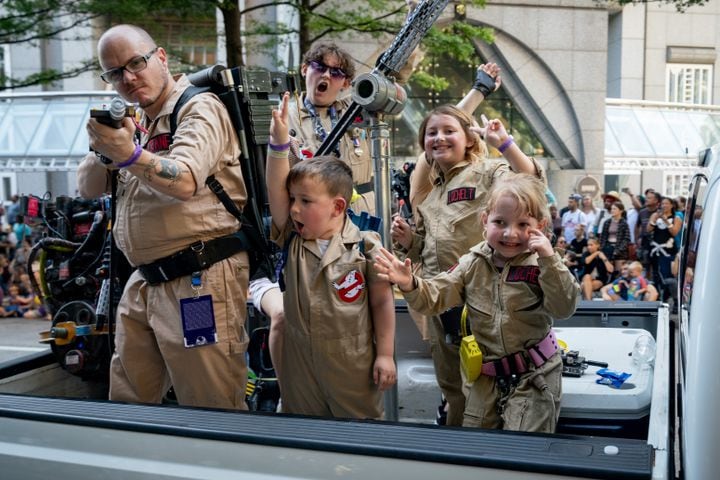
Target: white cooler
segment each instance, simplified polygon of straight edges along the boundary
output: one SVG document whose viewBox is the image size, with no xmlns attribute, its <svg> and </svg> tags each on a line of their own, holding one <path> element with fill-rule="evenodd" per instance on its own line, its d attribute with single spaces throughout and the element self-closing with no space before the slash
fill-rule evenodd
<svg viewBox="0 0 720 480">
<path fill-rule="evenodd" d="M 563 377 L 561 411 L 561 416 L 568 418 L 634 420 L 649 415 L 651 402 L 653 375 L 653 366 L 640 367 L 633 362 L 632 353 L 636 339 L 642 335 L 652 335 L 644 329 L 608 328 L 555 328 L 557 338 L 565 342 L 570 350 L 577 350 L 584 359 L 608 363 L 608 369 L 632 374 L 619 389 L 606 385 L 597 384 L 596 380 L 601 378 L 596 372 L 603 367 L 588 366 L 581 378 Z"/>
</svg>

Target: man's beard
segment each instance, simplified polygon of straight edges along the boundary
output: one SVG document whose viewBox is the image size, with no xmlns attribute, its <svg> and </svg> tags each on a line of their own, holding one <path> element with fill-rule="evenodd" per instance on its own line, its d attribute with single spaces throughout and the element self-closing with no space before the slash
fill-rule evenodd
<svg viewBox="0 0 720 480">
<path fill-rule="evenodd" d="M 144 102 L 139 103 L 139 106 L 144 109 L 148 107 L 153 105 L 163 93 L 167 87 L 169 80 L 168 75 L 165 75 L 164 78 L 162 86 L 158 94 L 154 97 Z"/>
</svg>

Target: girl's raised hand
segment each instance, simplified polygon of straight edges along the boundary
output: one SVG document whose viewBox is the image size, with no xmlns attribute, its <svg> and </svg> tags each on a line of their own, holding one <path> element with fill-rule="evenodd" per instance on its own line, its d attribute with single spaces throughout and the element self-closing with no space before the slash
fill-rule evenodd
<svg viewBox="0 0 720 480">
<path fill-rule="evenodd" d="M 484 113 L 481 117 L 482 127 L 471 127 L 470 129 L 478 134 L 490 145 L 497 148 L 507 139 L 508 135 L 504 126 L 499 119 L 488 120 Z"/>
<path fill-rule="evenodd" d="M 289 100 L 290 96 L 289 92 L 285 92 L 281 100 L 279 107 L 272 110 L 272 117 L 270 127 L 270 143 L 276 145 L 282 145 L 288 143 L 289 139 L 289 129 L 288 125 L 289 115 Z"/>
<path fill-rule="evenodd" d="M 539 257 L 548 257 L 553 255 L 554 251 L 551 242 L 541 230 L 537 229 L 529 229 L 528 247 L 532 252 L 536 252 Z"/>
<path fill-rule="evenodd" d="M 386 249 L 381 247 L 380 252 L 375 258 L 374 267 L 378 273 L 379 278 L 386 281 L 397 284 L 401 291 L 407 292 L 412 290 L 414 286 L 412 271 L 412 265 L 410 259 L 407 259 L 403 262 Z"/>
</svg>

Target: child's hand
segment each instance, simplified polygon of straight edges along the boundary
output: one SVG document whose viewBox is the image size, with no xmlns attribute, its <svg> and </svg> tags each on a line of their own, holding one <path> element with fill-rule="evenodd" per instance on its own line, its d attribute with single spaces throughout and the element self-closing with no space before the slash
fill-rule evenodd
<svg viewBox="0 0 720 480">
<path fill-rule="evenodd" d="M 415 287 L 411 267 L 411 261 L 407 258 L 403 263 L 389 251 L 381 247 L 380 252 L 375 258 L 374 267 L 378 273 L 379 278 L 386 281 L 397 284 L 401 291 L 409 292 Z"/>
<path fill-rule="evenodd" d="M 500 147 L 507 138 L 508 136 L 506 129 L 499 119 L 488 120 L 486 116 L 481 114 L 482 127 L 471 127 L 470 129 L 478 134 L 490 145 L 496 148 Z"/>
<path fill-rule="evenodd" d="M 376 358 L 374 363 L 373 374 L 374 383 L 377 385 L 379 390 L 383 391 L 389 388 L 396 383 L 397 379 L 396 367 L 392 357 L 388 355 L 378 355 Z"/>
<path fill-rule="evenodd" d="M 289 100 L 290 96 L 289 92 L 284 92 L 279 108 L 272 110 L 272 117 L 270 127 L 270 143 L 276 145 L 283 145 L 289 142 L 289 129 L 288 125 L 289 113 Z"/>
<path fill-rule="evenodd" d="M 402 245 L 405 249 L 409 249 L 412 245 L 413 236 L 413 232 L 411 227 L 406 220 L 399 215 L 394 215 L 391 227 L 391 237 L 393 241 Z"/>
<path fill-rule="evenodd" d="M 529 229 L 529 233 L 528 246 L 531 251 L 537 253 L 539 257 L 548 257 L 553 255 L 554 251 L 549 240 L 541 230 L 537 229 Z"/>
</svg>

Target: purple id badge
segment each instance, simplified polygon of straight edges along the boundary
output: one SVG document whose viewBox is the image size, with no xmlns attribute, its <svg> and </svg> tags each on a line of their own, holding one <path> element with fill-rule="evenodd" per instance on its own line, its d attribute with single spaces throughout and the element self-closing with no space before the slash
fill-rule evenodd
<svg viewBox="0 0 720 480">
<path fill-rule="evenodd" d="M 194 298 L 180 299 L 181 315 L 185 348 L 190 348 L 217 343 L 217 336 L 211 295 L 204 295 Z"/>
</svg>

